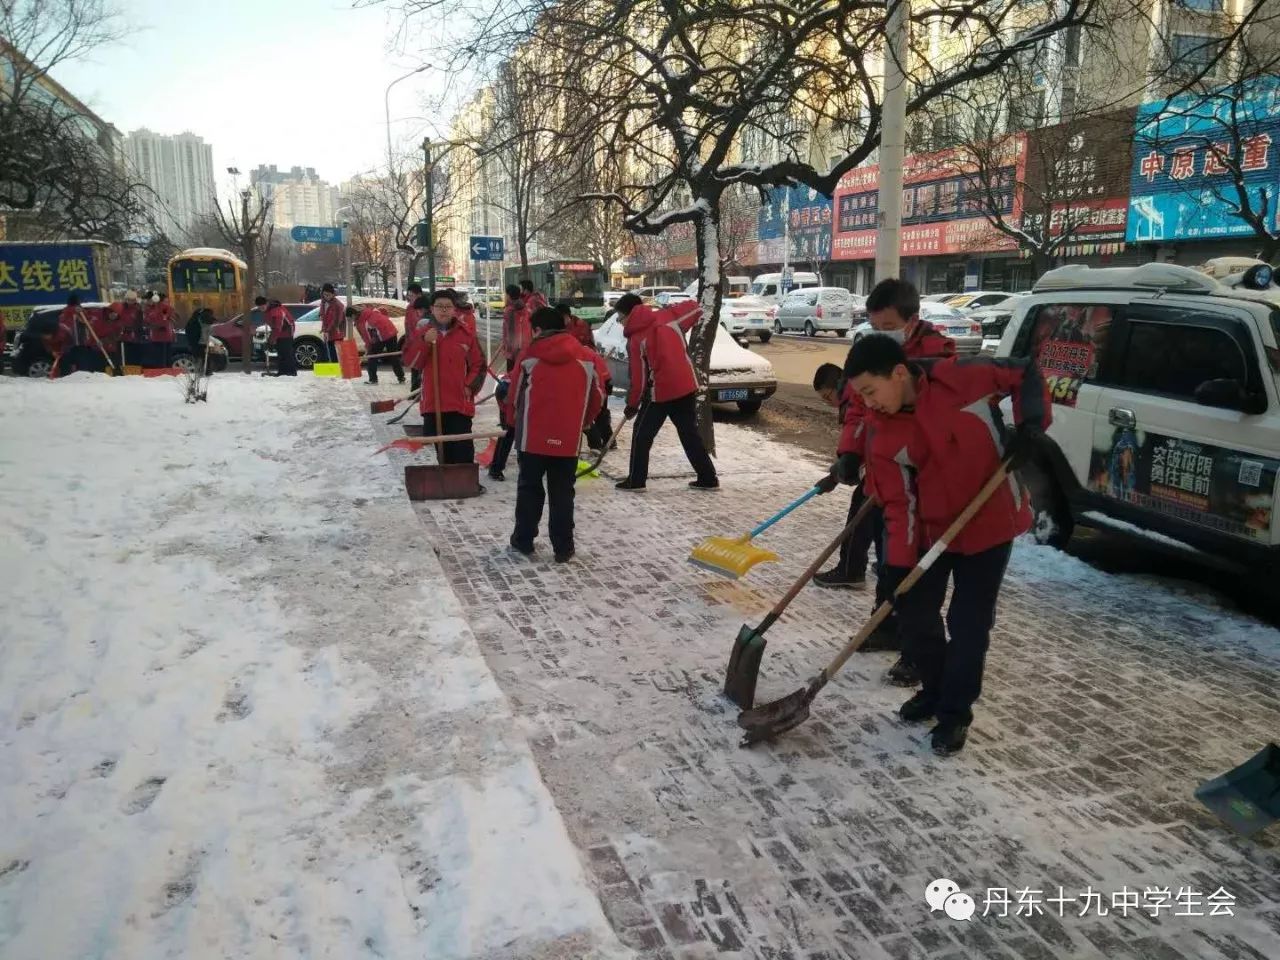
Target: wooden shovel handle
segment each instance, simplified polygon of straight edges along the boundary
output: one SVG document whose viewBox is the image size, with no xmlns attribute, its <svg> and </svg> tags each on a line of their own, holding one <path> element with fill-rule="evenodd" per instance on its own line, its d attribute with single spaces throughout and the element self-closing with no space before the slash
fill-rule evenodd
<svg viewBox="0 0 1280 960">
<path fill-rule="evenodd" d="M 945 550 L 956 536 L 989 499 L 994 492 L 1007 478 L 1008 460 L 1002 462 L 992 476 L 969 504 L 901 582 L 894 592 L 893 599 L 898 599 L 915 585 Z M 837 673 L 849 658 L 885 620 L 894 608 L 891 600 L 881 604 L 866 623 L 837 654 L 820 676 L 824 683 Z"/>
<path fill-rule="evenodd" d="M 764 633 L 778 620 L 787 607 L 829 558 L 863 521 L 875 504 L 868 498 L 840 533 L 818 556 L 795 582 L 777 604 L 773 607 L 757 629 L 758 633 Z"/>
</svg>

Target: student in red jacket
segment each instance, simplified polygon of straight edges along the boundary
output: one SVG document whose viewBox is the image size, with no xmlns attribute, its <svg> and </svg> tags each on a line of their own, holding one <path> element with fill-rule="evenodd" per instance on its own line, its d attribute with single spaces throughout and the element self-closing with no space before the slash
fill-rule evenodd
<svg viewBox="0 0 1280 960">
<path fill-rule="evenodd" d="M 475 334 L 455 321 L 455 303 L 449 291 L 437 290 L 430 297 L 431 323 L 417 341 L 406 343 L 404 360 L 411 368 L 422 370 L 422 386 L 419 402 L 426 437 L 470 433 L 475 410 L 474 400 L 485 380 L 487 368 Z M 474 441 L 467 440 L 443 443 L 443 463 L 474 463 Z M 436 392 L 439 393 L 443 434 L 436 433 Z M 433 368 L 437 363 L 439 370 L 439 389 L 434 384 Z M 433 363 L 432 354 L 438 351 L 438 359 Z"/>
<path fill-rule="evenodd" d="M 1018 462 L 1034 450 L 1051 418 L 1048 397 L 1036 363 L 1027 360 L 951 359 L 920 363 L 909 360 L 902 345 L 885 335 L 870 335 L 852 346 L 846 368 L 853 386 L 872 411 L 865 463 L 884 511 L 887 587 L 895 588 L 979 492 L 1007 456 Z M 985 657 L 999 592 L 1014 538 L 1030 528 L 1031 517 L 1028 493 L 1012 472 L 921 578 L 896 604 L 904 637 L 923 686 L 898 712 L 908 723 L 937 718 L 931 737 L 934 752 L 950 755 L 964 746 L 974 703 L 980 696 Z M 1011 436 L 1006 432 L 998 402 L 1011 395 L 1017 429 Z M 941 613 L 949 579 L 955 584 L 944 631 Z"/>
<path fill-rule="evenodd" d="M 123 361 L 130 365 L 139 365 L 143 362 L 145 348 L 139 346 L 145 341 L 145 329 L 143 321 L 143 311 L 137 291 L 127 290 L 117 312 L 120 322 Z"/>
<path fill-rule="evenodd" d="M 149 365 L 162 368 L 169 367 L 172 345 L 177 340 L 173 320 L 173 310 L 168 301 L 167 294 L 153 293 L 144 312 L 144 321 L 147 331 L 147 338 L 151 345 L 149 352 Z"/>
<path fill-rule="evenodd" d="M 322 286 L 321 304 L 319 308 L 322 335 L 326 344 L 326 355 L 329 362 L 337 362 L 337 343 L 345 339 L 345 312 L 341 301 L 337 298 L 334 284 L 326 283 Z"/>
<path fill-rule="evenodd" d="M 530 312 L 525 303 L 520 286 L 512 284 L 506 287 L 507 302 L 503 312 L 502 351 L 507 364 L 507 372 L 512 371 L 517 357 L 528 344 L 532 336 L 530 324 Z"/>
<path fill-rule="evenodd" d="M 473 333 L 477 333 L 477 323 L 474 305 L 470 303 L 466 292 L 454 290 L 454 294 L 457 313 L 457 322 L 469 328 Z"/>
<path fill-rule="evenodd" d="M 97 369 L 94 359 L 101 360 L 100 355 L 94 346 L 88 329 L 89 320 L 78 295 L 68 295 L 67 304 L 58 316 L 58 331 L 50 342 L 52 351 L 59 355 L 58 376 L 64 376 L 78 370 L 91 371 Z"/>
<path fill-rule="evenodd" d="M 370 306 L 359 310 L 353 307 L 347 309 L 346 316 L 354 320 L 356 328 L 365 344 L 367 356 L 371 358 L 366 361 L 369 384 L 377 384 L 379 364 L 387 363 L 391 365 L 399 383 L 405 383 L 405 375 L 401 356 L 377 358 L 377 354 L 400 353 L 398 342 L 398 332 L 394 323 L 386 313 L 376 307 Z"/>
<path fill-rule="evenodd" d="M 555 307 L 564 319 L 565 330 L 584 346 L 594 351 L 595 344 L 590 324 L 585 320 L 574 315 L 570 303 L 562 301 Z"/>
<path fill-rule="evenodd" d="M 568 562 L 574 555 L 574 499 L 579 440 L 583 429 L 595 418 L 604 400 L 592 354 L 564 330 L 562 314 L 544 306 L 531 315 L 534 339 L 518 359 L 511 387 L 506 400 L 506 419 L 515 425 L 515 444 L 519 466 L 514 530 L 510 539 L 512 548 L 525 555 L 532 555 L 544 504 L 549 501 L 548 531 L 557 563 Z"/>
<path fill-rule="evenodd" d="M 402 359 L 406 365 L 411 340 L 417 341 L 417 348 L 421 349 L 421 337 L 427 327 L 431 325 L 432 321 L 429 311 L 429 300 L 422 294 L 420 284 L 415 283 L 409 285 L 407 292 L 411 298 L 406 309 L 404 324 L 404 337 L 402 341 Z M 421 370 L 410 369 L 411 390 L 416 391 L 421 387 Z"/>
<path fill-rule="evenodd" d="M 279 300 L 257 297 L 254 305 L 260 309 L 264 308 L 263 321 L 270 329 L 268 342 L 276 347 L 276 376 L 297 376 L 298 370 L 295 351 L 294 336 L 295 322 L 292 316 Z"/>
<path fill-rule="evenodd" d="M 698 380 L 685 343 L 685 335 L 702 315 L 697 301 L 682 302 L 662 310 L 656 310 L 644 304 L 636 294 L 625 294 L 617 303 L 615 311 L 624 321 L 631 379 L 625 415 L 638 417 L 633 439 L 628 477 L 615 485 L 620 490 L 644 490 L 647 479 L 650 448 L 663 424 L 669 417 L 675 425 L 686 455 L 697 474 L 697 479 L 689 484 L 691 488 L 713 490 L 719 487 L 718 475 L 696 428 L 696 399 Z"/>
<path fill-rule="evenodd" d="M 532 281 L 524 278 L 520 283 L 520 295 L 525 306 L 531 316 L 533 311 L 549 305 L 545 296 L 534 288 Z"/>
</svg>

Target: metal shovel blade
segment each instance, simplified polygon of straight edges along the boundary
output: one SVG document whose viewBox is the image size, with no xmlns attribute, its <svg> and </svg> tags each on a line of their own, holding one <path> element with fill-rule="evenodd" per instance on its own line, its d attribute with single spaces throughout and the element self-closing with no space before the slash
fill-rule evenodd
<svg viewBox="0 0 1280 960">
<path fill-rule="evenodd" d="M 770 739 L 798 725 L 808 718 L 810 704 L 816 692 L 812 685 L 797 690 L 785 697 L 739 713 L 738 725 L 747 731 L 739 745 L 746 746 Z"/>
<path fill-rule="evenodd" d="M 752 707 L 763 654 L 767 640 L 754 628 L 744 624 L 735 639 L 726 673 L 723 691 L 725 696 L 745 711 Z"/>
<path fill-rule="evenodd" d="M 1271 742 L 1247 761 L 1221 776 L 1205 782 L 1195 792 L 1195 796 L 1227 825 L 1241 835 L 1248 837 L 1265 829 L 1280 819 L 1280 746 Z"/>
<path fill-rule="evenodd" d="M 373 414 L 389 412 L 394 409 L 398 401 L 394 400 L 378 400 L 370 402 L 370 412 Z"/>
</svg>

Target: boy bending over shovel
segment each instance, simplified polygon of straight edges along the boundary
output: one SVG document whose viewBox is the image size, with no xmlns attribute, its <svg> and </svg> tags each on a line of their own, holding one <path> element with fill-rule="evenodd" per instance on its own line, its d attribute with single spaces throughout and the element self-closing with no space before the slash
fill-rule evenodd
<svg viewBox="0 0 1280 960">
<path fill-rule="evenodd" d="M 846 367 L 850 382 L 871 411 L 866 467 L 883 508 L 886 531 L 886 579 L 893 590 L 975 497 L 1007 457 L 1012 467 L 1030 457 L 1050 420 L 1049 399 L 1037 366 L 1031 360 L 957 359 L 910 361 L 901 343 L 883 334 L 868 335 L 852 347 Z M 900 718 L 912 724 L 936 718 L 931 737 L 934 752 L 945 755 L 962 750 L 981 689 L 984 665 L 999 592 L 1014 538 L 1031 528 L 1030 496 L 1012 472 L 917 582 L 896 601 L 902 636 L 921 678 L 922 689 L 900 707 Z M 1008 436 L 998 404 L 1003 397 L 1012 397 L 1017 430 Z M 949 579 L 955 584 L 944 627 L 941 611 Z"/>
</svg>

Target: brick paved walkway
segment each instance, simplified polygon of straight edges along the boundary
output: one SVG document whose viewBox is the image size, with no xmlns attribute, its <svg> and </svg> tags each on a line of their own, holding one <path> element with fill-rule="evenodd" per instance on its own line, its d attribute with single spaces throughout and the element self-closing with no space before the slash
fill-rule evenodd
<svg viewBox="0 0 1280 960">
<path fill-rule="evenodd" d="M 804 489 L 822 467 L 759 434 L 720 424 L 718 462 L 726 489 L 712 495 L 685 490 L 690 475 L 669 428 L 660 438 L 652 469 L 657 479 L 639 496 L 613 491 L 610 478 L 579 482 L 577 562 L 553 564 L 544 539 L 537 558 L 525 561 L 507 550 L 515 478 L 492 485 L 484 498 L 416 507 L 492 670 L 525 728 L 540 770 L 596 883 L 607 917 L 643 960 L 737 956 L 763 960 L 834 960 L 834 958 L 1280 958 L 1280 830 L 1254 842 L 1241 841 L 1218 824 L 1191 796 L 1195 786 L 1280 736 L 1280 633 L 1215 607 L 1213 600 L 1140 578 L 1110 577 L 1047 548 L 1019 544 L 1004 592 L 989 660 L 986 689 L 966 751 L 940 761 L 928 749 L 927 728 L 899 724 L 892 712 L 905 697 L 880 679 L 892 656 L 859 653 L 815 703 L 813 718 L 772 745 L 738 749 L 734 710 L 718 695 L 732 639 L 743 621 L 756 621 L 839 526 L 848 501 L 837 494 L 807 506 L 763 538 L 784 562 L 758 567 L 745 581 L 723 581 L 686 563 L 690 545 L 709 533 L 737 534 Z M 840 644 L 871 609 L 869 595 L 806 590 L 772 632 L 759 692 L 761 700 L 797 688 Z M 1077 900 L 1087 889 L 1104 894 L 1138 893 L 1147 911 L 1161 898 L 1145 889 L 1185 887 L 1207 896 L 1222 887 L 1234 898 L 1233 916 L 1197 916 L 1209 903 L 1173 902 L 1154 919 L 1145 911 L 1099 916 L 1096 902 Z M 977 899 L 978 915 L 967 923 L 929 913 L 924 887 L 939 875 Z M 1009 888 L 1009 916 L 983 915 L 989 888 Z M 1042 890 L 1041 913 L 1017 915 L 1019 889 Z M 625 442 L 605 470 L 625 469 Z M 375 427 L 380 439 L 400 428 Z"/>
</svg>

